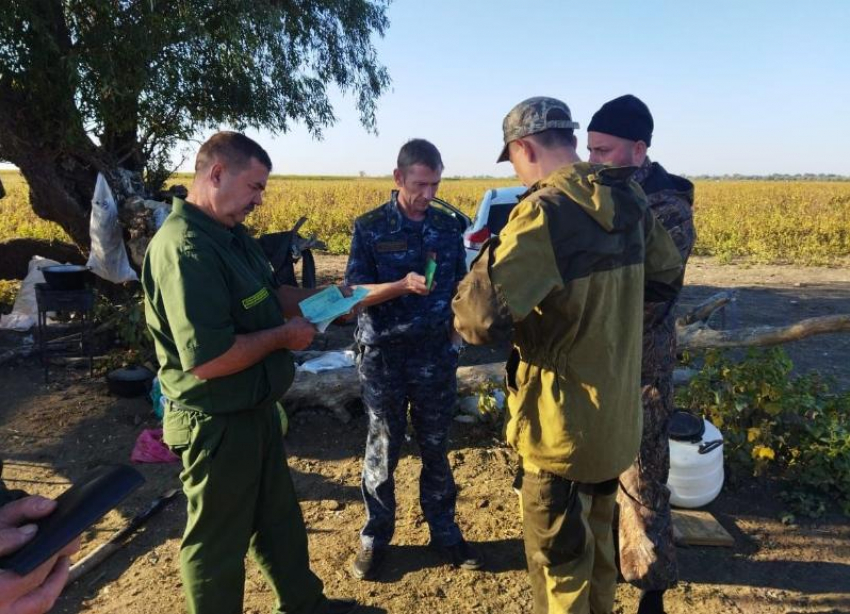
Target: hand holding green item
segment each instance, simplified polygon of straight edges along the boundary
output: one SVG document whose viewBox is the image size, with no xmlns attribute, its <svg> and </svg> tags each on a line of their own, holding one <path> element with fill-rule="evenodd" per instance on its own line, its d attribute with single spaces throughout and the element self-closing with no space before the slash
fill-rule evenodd
<svg viewBox="0 0 850 614">
<path fill-rule="evenodd" d="M 436 254 L 433 252 L 429 252 L 427 257 L 425 270 L 426 286 L 430 292 L 432 286 L 433 280 L 437 265 L 436 260 Z"/>
</svg>

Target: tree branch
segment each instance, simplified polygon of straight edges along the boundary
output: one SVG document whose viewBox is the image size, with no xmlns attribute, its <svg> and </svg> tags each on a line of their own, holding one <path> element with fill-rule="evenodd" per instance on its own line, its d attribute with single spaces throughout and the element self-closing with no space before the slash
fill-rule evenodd
<svg viewBox="0 0 850 614">
<path fill-rule="evenodd" d="M 724 291 L 711 296 L 693 309 L 677 319 L 676 326 L 687 326 L 697 322 L 706 322 L 714 312 L 736 299 L 736 291 Z"/>
<path fill-rule="evenodd" d="M 701 322 L 687 326 L 677 326 L 678 349 L 698 349 L 767 346 L 776 345 L 799 340 L 815 335 L 842 332 L 850 332 L 850 314 L 817 317 L 805 319 L 790 325 L 781 327 L 765 326 L 745 328 L 723 331 L 714 330 Z"/>
</svg>

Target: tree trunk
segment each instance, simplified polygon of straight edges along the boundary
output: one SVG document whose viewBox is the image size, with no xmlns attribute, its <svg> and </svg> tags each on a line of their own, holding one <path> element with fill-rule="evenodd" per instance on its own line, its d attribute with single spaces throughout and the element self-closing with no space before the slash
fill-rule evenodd
<svg viewBox="0 0 850 614">
<path fill-rule="evenodd" d="M 76 245 L 83 251 L 88 251 L 90 244 L 89 229 L 90 203 L 97 175 L 96 169 L 90 164 L 71 156 L 51 156 L 38 146 L 40 151 L 24 151 L 10 158 L 20 169 L 30 188 L 30 202 L 34 212 L 41 218 L 55 222 L 65 230 Z"/>
<path fill-rule="evenodd" d="M 30 187 L 30 202 L 33 210 L 39 217 L 59 224 L 68 234 L 76 245 L 85 251 L 90 247 L 89 222 L 90 202 L 98 172 L 103 172 L 110 180 L 114 178 L 116 165 L 88 136 L 75 101 L 77 75 L 71 39 L 65 23 L 64 3 L 45 0 L 31 0 L 38 4 L 39 22 L 20 34 L 25 44 L 39 50 L 34 61 L 38 66 L 23 66 L 29 77 L 25 80 L 16 81 L 13 75 L 0 75 L 0 159 L 17 165 Z M 44 45 L 45 31 L 52 45 Z"/>
<path fill-rule="evenodd" d="M 86 260 L 75 245 L 62 242 L 27 238 L 0 241 L 0 279 L 12 280 L 25 278 L 28 272 L 30 259 L 36 255 L 51 259 L 61 263 L 78 264 L 85 264 Z"/>
</svg>

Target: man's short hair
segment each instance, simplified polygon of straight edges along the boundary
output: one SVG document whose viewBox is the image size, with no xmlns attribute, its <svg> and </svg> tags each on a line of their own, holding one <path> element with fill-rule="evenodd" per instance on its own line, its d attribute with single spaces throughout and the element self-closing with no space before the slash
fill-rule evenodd
<svg viewBox="0 0 850 614">
<path fill-rule="evenodd" d="M 551 129 L 530 135 L 525 137 L 533 140 L 545 149 L 555 149 L 563 147 L 574 148 L 576 143 L 573 129 L 557 128 L 559 129 Z"/>
<path fill-rule="evenodd" d="M 196 157 L 195 166 L 195 172 L 208 168 L 217 158 L 235 169 L 243 169 L 248 165 L 251 159 L 255 159 L 271 171 L 272 163 L 268 153 L 257 143 L 243 134 L 231 131 L 222 131 L 213 135 L 201 146 Z"/>
<path fill-rule="evenodd" d="M 436 147 L 428 141 L 423 139 L 412 139 L 403 145 L 399 153 L 397 161 L 397 168 L 404 174 L 407 169 L 416 164 L 424 165 L 433 171 L 442 171 L 444 167 L 440 153 Z"/>
</svg>

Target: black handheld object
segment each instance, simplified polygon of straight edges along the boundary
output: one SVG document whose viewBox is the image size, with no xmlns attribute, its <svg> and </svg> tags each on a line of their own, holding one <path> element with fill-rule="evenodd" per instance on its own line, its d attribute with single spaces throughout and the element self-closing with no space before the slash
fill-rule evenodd
<svg viewBox="0 0 850 614">
<path fill-rule="evenodd" d="M 36 522 L 38 530 L 34 538 L 17 551 L 0 559 L 0 568 L 13 571 L 20 575 L 26 575 L 46 561 L 116 506 L 132 492 L 146 481 L 136 469 L 126 465 L 112 465 L 98 468 L 76 483 L 57 498 L 57 507 L 50 515 Z"/>
</svg>

